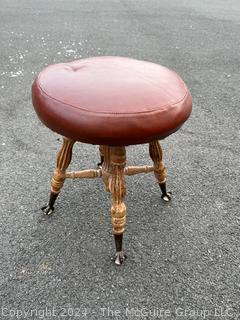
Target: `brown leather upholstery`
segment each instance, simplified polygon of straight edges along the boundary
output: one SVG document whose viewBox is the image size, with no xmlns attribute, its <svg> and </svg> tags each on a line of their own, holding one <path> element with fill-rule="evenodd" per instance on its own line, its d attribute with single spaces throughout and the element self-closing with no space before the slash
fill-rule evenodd
<svg viewBox="0 0 240 320">
<path fill-rule="evenodd" d="M 67 63 L 51 65 L 43 70 L 33 83 L 32 92 L 33 105 L 41 121 L 48 127 L 59 134 L 78 141 L 94 144 L 113 145 L 126 145 L 144 143 L 154 140 L 164 138 L 178 129 L 184 123 L 191 113 L 192 101 L 191 96 L 185 84 L 176 73 L 162 66 L 148 62 L 119 57 L 97 57 Z"/>
</svg>

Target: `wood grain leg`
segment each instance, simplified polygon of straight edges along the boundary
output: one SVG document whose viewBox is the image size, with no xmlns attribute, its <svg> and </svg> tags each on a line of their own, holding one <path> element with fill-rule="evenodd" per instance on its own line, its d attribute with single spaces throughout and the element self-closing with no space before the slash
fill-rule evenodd
<svg viewBox="0 0 240 320">
<path fill-rule="evenodd" d="M 54 204 L 59 194 L 61 189 L 63 186 L 65 179 L 65 173 L 71 161 L 72 155 L 72 151 L 73 145 L 75 141 L 71 140 L 67 138 L 63 138 L 63 143 L 57 157 L 57 165 L 55 170 L 54 171 L 51 181 L 51 189 L 50 198 L 48 204 L 42 208 L 46 215 L 50 215 L 54 210 Z"/>
<path fill-rule="evenodd" d="M 124 173 L 124 169 L 126 161 L 126 156 L 125 147 L 110 147 L 110 158 L 111 172 L 109 180 L 110 191 L 112 195 L 112 199 L 111 214 L 112 218 L 113 232 L 115 240 L 116 250 L 116 254 L 114 260 L 117 265 L 121 265 L 126 258 L 123 252 L 122 247 L 123 234 L 126 221 L 126 207 L 124 203 L 124 198 L 126 193 L 126 189 Z"/>
<path fill-rule="evenodd" d="M 102 176 L 105 187 L 105 190 L 108 192 L 110 192 L 110 186 L 109 184 L 112 167 L 111 168 L 110 157 L 110 147 L 108 146 L 102 146 L 102 150 L 104 161 L 102 165 Z"/>
<path fill-rule="evenodd" d="M 150 142 L 149 146 L 149 150 L 150 156 L 154 164 L 154 173 L 160 187 L 162 194 L 161 198 L 165 201 L 170 201 L 172 196 L 171 192 L 167 192 L 166 187 L 166 180 L 167 172 L 166 168 L 162 159 L 163 157 L 163 153 L 159 141 L 155 140 L 157 141 L 154 141 Z"/>
</svg>

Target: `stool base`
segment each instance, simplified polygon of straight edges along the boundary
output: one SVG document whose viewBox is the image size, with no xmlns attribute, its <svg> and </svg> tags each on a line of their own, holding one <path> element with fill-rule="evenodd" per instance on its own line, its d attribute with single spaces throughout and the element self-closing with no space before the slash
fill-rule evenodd
<svg viewBox="0 0 240 320">
<path fill-rule="evenodd" d="M 94 169 L 69 172 L 66 171 L 71 161 L 72 153 L 72 149 L 75 141 L 64 137 L 63 144 L 58 154 L 57 161 L 57 165 L 52 177 L 50 198 L 48 204 L 41 208 L 47 216 L 54 212 L 54 205 L 66 178 L 89 178 L 102 177 L 106 191 L 111 193 L 112 202 L 111 211 L 113 231 L 116 248 L 116 253 L 114 257 L 114 261 L 116 265 L 121 265 L 126 260 L 126 256 L 123 252 L 122 247 L 124 229 L 126 222 L 126 208 L 124 201 L 126 191 L 125 176 L 143 173 L 153 172 L 159 185 L 160 189 L 162 193 L 161 198 L 167 202 L 171 200 L 172 193 L 166 191 L 166 168 L 162 160 L 162 150 L 158 141 L 152 141 L 149 145 L 149 150 L 150 156 L 153 162 L 153 166 L 130 166 L 126 167 L 126 152 L 124 146 L 115 147 L 117 146 L 99 146 L 100 156 L 100 163 L 98 163 L 99 169 L 94 171 Z"/>
</svg>

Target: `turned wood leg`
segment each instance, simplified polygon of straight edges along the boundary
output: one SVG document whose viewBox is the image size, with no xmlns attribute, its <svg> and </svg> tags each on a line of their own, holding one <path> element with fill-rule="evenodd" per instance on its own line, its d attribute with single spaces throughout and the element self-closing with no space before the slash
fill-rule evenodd
<svg viewBox="0 0 240 320">
<path fill-rule="evenodd" d="M 126 221 L 126 207 L 124 203 L 124 199 L 126 192 L 125 180 L 124 173 L 124 169 L 126 160 L 126 156 L 125 147 L 110 147 L 110 157 L 111 173 L 109 179 L 109 183 L 110 191 L 112 195 L 112 199 L 111 214 L 112 218 L 113 232 L 115 240 L 116 249 L 115 262 L 117 265 L 121 265 L 126 258 L 126 257 L 123 253 L 122 244 L 124 228 Z"/>
<path fill-rule="evenodd" d="M 97 167 L 101 167 L 104 161 L 104 147 L 106 146 L 100 145 L 99 148 L 100 157 L 100 161 L 97 165 L 99 166 Z"/>
<path fill-rule="evenodd" d="M 171 192 L 167 192 L 166 187 L 166 177 L 167 173 L 166 172 L 166 168 L 163 162 L 162 158 L 163 153 L 159 142 L 158 140 L 150 142 L 149 146 L 149 150 L 150 156 L 154 164 L 154 173 L 160 187 L 162 194 L 161 198 L 165 201 L 170 201 L 171 199 Z"/>
<path fill-rule="evenodd" d="M 63 143 L 57 157 L 57 165 L 55 170 L 54 171 L 51 181 L 51 189 L 50 198 L 48 204 L 42 208 L 46 215 L 50 215 L 54 210 L 54 204 L 57 198 L 64 183 L 65 179 L 65 173 L 71 161 L 72 153 L 72 148 L 75 141 L 71 140 L 67 138 L 63 138 Z"/>
<path fill-rule="evenodd" d="M 110 148 L 111 147 L 103 145 L 105 146 L 101 146 L 102 148 L 103 159 L 104 159 L 102 166 L 102 176 L 105 187 L 105 190 L 108 192 L 110 192 L 109 180 L 111 172 L 112 168 L 111 170 L 110 155 Z"/>
</svg>

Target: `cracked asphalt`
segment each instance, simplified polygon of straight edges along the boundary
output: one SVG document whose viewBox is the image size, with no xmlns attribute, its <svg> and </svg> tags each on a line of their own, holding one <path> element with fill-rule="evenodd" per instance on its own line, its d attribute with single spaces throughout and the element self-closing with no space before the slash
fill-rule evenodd
<svg viewBox="0 0 240 320">
<path fill-rule="evenodd" d="M 169 1 L 145 0 L 72 0 L 6 1 L 0 0 L 0 175 L 0 319 L 195 319 L 240 319 L 240 185 L 239 181 L 240 171 L 240 2 L 236 0 Z M 159 189 L 152 174 L 127 177 L 127 224 L 124 239 L 124 249 L 128 257 L 124 265 L 117 267 L 111 261 L 114 248 L 109 211 L 111 198 L 105 193 L 101 180 L 67 181 L 57 201 L 54 215 L 48 218 L 41 213 L 40 208 L 48 199 L 50 178 L 55 164 L 55 156 L 60 147 L 59 136 L 42 125 L 35 114 L 31 102 L 31 85 L 34 78 L 45 65 L 97 55 L 117 55 L 152 61 L 173 69 L 184 79 L 193 96 L 193 112 L 186 124 L 176 133 L 162 141 L 165 162 L 168 168 L 168 187 L 173 193 L 173 200 L 168 204 L 161 202 Z M 98 160 L 98 147 L 79 143 L 75 146 L 71 170 L 95 167 Z M 149 164 L 148 145 L 127 147 L 128 164 Z"/>
</svg>

